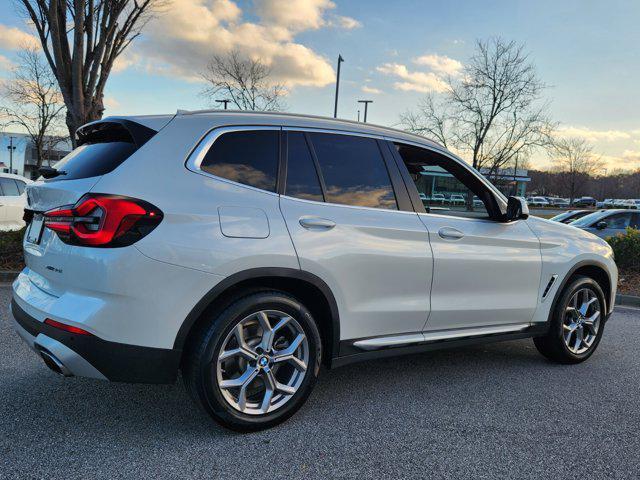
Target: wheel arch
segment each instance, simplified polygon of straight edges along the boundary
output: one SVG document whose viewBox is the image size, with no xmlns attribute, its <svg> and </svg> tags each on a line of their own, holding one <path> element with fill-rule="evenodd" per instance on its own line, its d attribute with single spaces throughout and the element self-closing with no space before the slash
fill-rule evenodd
<svg viewBox="0 0 640 480">
<path fill-rule="evenodd" d="M 594 260 L 585 260 L 575 264 L 565 276 L 556 293 L 552 304 L 550 312 L 554 312 L 558 301 L 564 289 L 570 280 L 577 275 L 582 275 L 591 278 L 597 282 L 603 291 L 605 298 L 605 312 L 609 312 L 609 306 L 612 305 L 612 292 L 611 277 L 606 266 Z"/>
<path fill-rule="evenodd" d="M 268 289 L 278 290 L 295 296 L 309 308 L 317 322 L 321 334 L 324 353 L 323 363 L 330 365 L 331 359 L 338 354 L 340 333 L 339 313 L 335 298 L 329 286 L 317 276 L 305 271 L 288 268 L 274 268 L 266 267 L 246 270 L 227 277 L 210 289 L 192 309 L 183 322 L 176 336 L 173 348 L 184 352 L 188 349 L 190 340 L 195 337 L 206 323 L 208 313 L 222 310 L 240 296 L 253 291 Z"/>
</svg>

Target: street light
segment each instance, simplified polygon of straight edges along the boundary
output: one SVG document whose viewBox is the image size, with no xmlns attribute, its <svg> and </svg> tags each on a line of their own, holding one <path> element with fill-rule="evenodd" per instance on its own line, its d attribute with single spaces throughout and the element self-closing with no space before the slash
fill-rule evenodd
<svg viewBox="0 0 640 480">
<path fill-rule="evenodd" d="M 217 103 L 223 103 L 224 105 L 224 110 L 227 110 L 227 105 L 232 101 L 228 99 L 223 99 L 221 100 L 216 100 Z"/>
<path fill-rule="evenodd" d="M 10 159 L 10 166 L 9 173 L 14 173 L 13 170 L 13 153 L 16 148 L 17 147 L 13 145 L 14 136 L 9 136 L 10 141 L 10 145 L 6 147 L 9 151 Z"/>
<path fill-rule="evenodd" d="M 364 105 L 364 111 L 363 122 L 366 123 L 367 121 L 368 104 L 371 103 L 373 103 L 373 100 L 358 100 L 358 103 L 363 103 Z"/>
<path fill-rule="evenodd" d="M 334 116 L 334 118 L 337 118 L 338 99 L 340 78 L 341 64 L 344 60 L 340 53 L 339 53 L 337 68 L 336 88 L 335 95 Z"/>
</svg>

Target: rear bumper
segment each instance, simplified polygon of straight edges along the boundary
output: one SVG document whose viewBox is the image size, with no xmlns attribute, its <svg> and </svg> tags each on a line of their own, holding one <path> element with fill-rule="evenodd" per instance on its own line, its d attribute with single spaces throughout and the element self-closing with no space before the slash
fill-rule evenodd
<svg viewBox="0 0 640 480">
<path fill-rule="evenodd" d="M 164 349 L 131 345 L 107 341 L 95 336 L 74 334 L 50 326 L 31 316 L 12 298 L 11 309 L 15 322 L 16 330 L 29 346 L 49 361 L 59 361 L 58 367 L 63 374 L 105 379 L 110 381 L 134 383 L 174 383 L 176 378 L 181 354 L 179 350 Z"/>
</svg>

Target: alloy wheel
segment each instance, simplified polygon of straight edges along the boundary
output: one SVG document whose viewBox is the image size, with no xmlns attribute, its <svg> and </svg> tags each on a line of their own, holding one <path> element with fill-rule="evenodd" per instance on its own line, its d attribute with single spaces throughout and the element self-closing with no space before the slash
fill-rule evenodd
<svg viewBox="0 0 640 480">
<path fill-rule="evenodd" d="M 577 355 L 582 354 L 589 350 L 595 341 L 600 327 L 601 313 L 601 307 L 599 299 L 593 291 L 586 288 L 582 288 L 573 294 L 566 308 L 563 323 L 563 338 L 566 346 L 570 352 Z"/>
<path fill-rule="evenodd" d="M 294 396 L 305 378 L 310 354 L 308 341 L 303 329 L 292 316 L 277 310 L 261 310 L 242 319 L 227 335 L 218 354 L 216 373 L 217 384 L 225 400 L 236 410 L 245 414 L 256 415 L 270 413 L 280 408 Z"/>
</svg>

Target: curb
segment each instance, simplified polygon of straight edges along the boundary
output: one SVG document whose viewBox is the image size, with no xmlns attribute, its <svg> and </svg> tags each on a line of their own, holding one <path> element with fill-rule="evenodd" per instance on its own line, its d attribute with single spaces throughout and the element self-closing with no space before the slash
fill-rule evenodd
<svg viewBox="0 0 640 480">
<path fill-rule="evenodd" d="M 17 271 L 0 271 L 0 282 L 5 282 L 3 283 L 9 282 L 13 282 L 19 274 L 21 272 Z"/>
<path fill-rule="evenodd" d="M 617 294 L 616 297 L 616 305 L 640 308 L 640 296 Z"/>
</svg>

